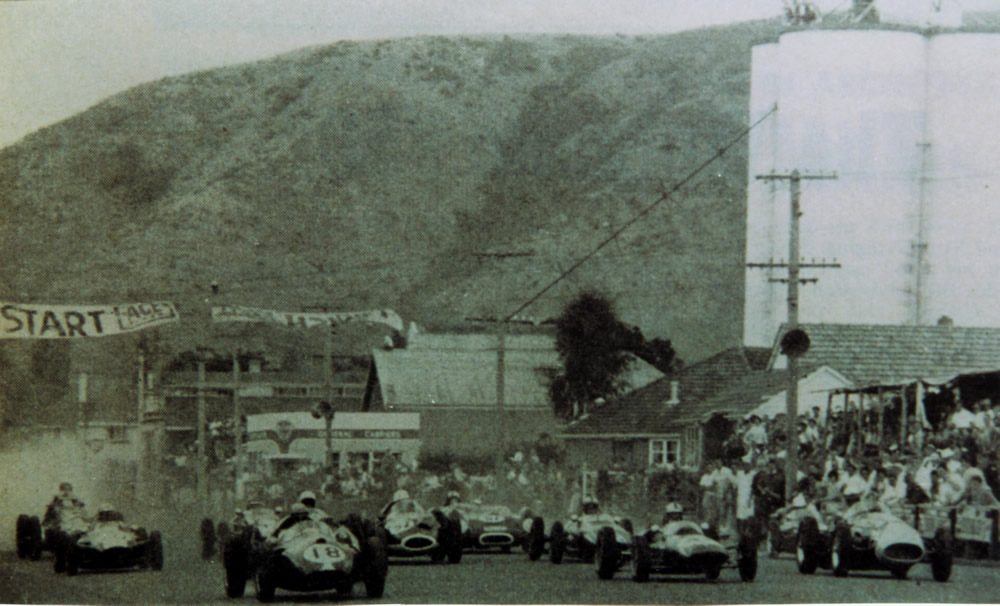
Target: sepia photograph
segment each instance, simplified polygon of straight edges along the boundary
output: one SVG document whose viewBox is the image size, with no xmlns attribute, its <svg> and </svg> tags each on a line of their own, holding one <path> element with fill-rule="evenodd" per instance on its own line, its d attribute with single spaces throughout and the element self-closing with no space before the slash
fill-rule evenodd
<svg viewBox="0 0 1000 606">
<path fill-rule="evenodd" d="M 1000 0 L 0 0 L 0 272 L 0 604 L 664 604 L 997 603 L 1000 568 Z"/>
</svg>

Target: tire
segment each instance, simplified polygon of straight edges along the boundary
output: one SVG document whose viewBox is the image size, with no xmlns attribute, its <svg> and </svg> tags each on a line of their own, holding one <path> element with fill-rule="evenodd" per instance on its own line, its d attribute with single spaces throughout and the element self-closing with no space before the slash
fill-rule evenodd
<svg viewBox="0 0 1000 606">
<path fill-rule="evenodd" d="M 147 561 L 150 568 L 155 571 L 160 571 L 163 567 L 163 550 L 162 537 L 160 531 L 153 531 L 150 536 L 148 551 Z"/>
<path fill-rule="evenodd" d="M 249 549 L 245 541 L 239 537 L 234 537 L 223 547 L 223 563 L 225 571 L 225 589 L 227 597 L 234 598 L 241 598 L 244 594 L 247 581 L 249 577 Z"/>
<path fill-rule="evenodd" d="M 947 582 L 951 576 L 953 561 L 953 551 L 951 534 L 945 528 L 939 528 L 935 534 L 933 545 L 933 550 L 930 555 L 932 574 L 935 581 L 942 582 Z"/>
<path fill-rule="evenodd" d="M 840 577 L 847 577 L 849 570 L 850 546 L 850 531 L 848 527 L 844 525 L 840 525 L 835 530 L 831 550 L 831 565 L 833 569 L 833 575 Z"/>
<path fill-rule="evenodd" d="M 28 516 L 26 521 L 27 539 L 26 545 L 28 558 L 35 561 L 40 560 L 44 546 L 42 526 L 37 516 Z"/>
<path fill-rule="evenodd" d="M 532 520 L 529 532 L 526 539 L 527 549 L 529 560 L 534 561 L 539 560 L 544 550 L 544 544 L 545 540 L 544 531 L 544 522 L 542 517 L 535 517 Z"/>
<path fill-rule="evenodd" d="M 30 532 L 30 523 L 31 517 L 25 514 L 18 515 L 16 526 L 16 543 L 17 557 L 20 559 L 25 559 L 29 557 L 32 552 L 32 547 Z"/>
<path fill-rule="evenodd" d="M 66 571 L 66 564 L 68 544 L 68 539 L 62 533 L 56 532 L 50 532 L 50 539 L 54 555 L 53 568 L 55 573 L 61 573 Z"/>
<path fill-rule="evenodd" d="M 265 564 L 257 574 L 257 592 L 256 596 L 259 602 L 269 602 L 274 599 L 276 590 L 276 580 L 270 566 Z"/>
<path fill-rule="evenodd" d="M 448 562 L 452 564 L 460 563 L 463 555 L 464 539 L 461 526 L 461 522 L 457 513 L 453 512 L 448 519 L 448 523 L 450 542 L 447 549 L 447 554 Z"/>
<path fill-rule="evenodd" d="M 388 559 L 384 534 L 367 538 L 367 549 L 368 553 L 363 580 L 365 585 L 366 593 L 369 598 L 381 598 L 384 592 L 388 568 Z"/>
<path fill-rule="evenodd" d="M 65 562 L 65 570 L 68 576 L 75 576 L 79 573 L 81 554 L 75 543 L 67 538 L 64 542 Z"/>
<path fill-rule="evenodd" d="M 554 564 L 559 564 L 562 562 L 565 546 L 565 534 L 563 524 L 557 521 L 552 526 L 550 538 L 550 547 L 549 551 L 550 561 Z"/>
<path fill-rule="evenodd" d="M 216 535 L 215 526 L 211 519 L 206 518 L 201 521 L 199 534 L 201 543 L 201 557 L 206 560 L 210 559 L 216 554 Z"/>
<path fill-rule="evenodd" d="M 599 578 L 603 580 L 612 579 L 619 566 L 621 555 L 614 531 L 610 526 L 605 526 L 600 529 L 598 534 L 595 560 L 596 564 L 596 571 Z"/>
<path fill-rule="evenodd" d="M 805 574 L 813 574 L 818 566 L 818 559 L 816 547 L 820 539 L 820 533 L 818 527 L 818 523 L 815 518 L 805 518 L 800 522 L 796 537 L 795 551 L 796 557 L 796 562 L 800 573 Z"/>
<path fill-rule="evenodd" d="M 644 583 L 649 580 L 651 569 L 651 555 L 647 537 L 644 535 L 640 535 L 633 538 L 632 547 L 632 577 L 635 582 Z"/>
<path fill-rule="evenodd" d="M 753 582 L 756 576 L 758 565 L 758 558 L 757 551 L 749 539 L 742 539 L 737 548 L 737 567 L 742 581 L 747 582 Z"/>
</svg>

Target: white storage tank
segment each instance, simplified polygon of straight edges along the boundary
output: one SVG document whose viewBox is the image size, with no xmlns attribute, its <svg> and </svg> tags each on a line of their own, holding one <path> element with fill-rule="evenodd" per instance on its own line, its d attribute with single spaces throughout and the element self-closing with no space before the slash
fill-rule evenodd
<svg viewBox="0 0 1000 606">
<path fill-rule="evenodd" d="M 994 214 L 986 176 L 1000 130 L 1000 111 L 992 101 L 1000 95 L 1000 67 L 988 63 L 1000 50 L 1000 35 L 964 34 L 929 36 L 915 32 L 867 30 L 787 32 L 777 42 L 752 49 L 751 121 L 776 103 L 779 110 L 750 137 L 747 233 L 747 263 L 788 260 L 789 181 L 757 182 L 760 174 L 837 173 L 837 180 L 803 180 L 800 250 L 805 262 L 837 259 L 842 269 L 803 269 L 802 278 L 817 277 L 820 282 L 800 287 L 800 321 L 874 324 L 932 323 L 945 313 L 962 325 L 1000 325 L 1000 308 L 976 302 L 1000 286 L 997 264 L 979 259 L 1000 254 L 1000 245 L 989 242 L 988 233 Z M 769 270 L 747 269 L 744 335 L 747 345 L 770 345 L 781 322 L 786 319 L 786 284 L 768 280 L 787 276 L 787 268 Z"/>
</svg>

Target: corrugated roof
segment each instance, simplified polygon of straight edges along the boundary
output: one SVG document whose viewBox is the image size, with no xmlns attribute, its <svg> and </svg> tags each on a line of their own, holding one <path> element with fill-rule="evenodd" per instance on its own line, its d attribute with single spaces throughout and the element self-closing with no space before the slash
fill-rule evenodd
<svg viewBox="0 0 1000 606">
<path fill-rule="evenodd" d="M 811 366 L 828 365 L 859 385 L 883 383 L 888 384 L 918 378 L 1000 369 L 1000 328 L 982 328 L 947 326 L 866 325 L 854 324 L 805 324 L 800 326 L 810 337 L 810 348 L 801 359 L 802 364 Z M 780 346 L 777 341 L 771 352 L 771 367 L 775 366 L 780 357 Z M 785 334 L 783 325 L 778 334 Z"/>
<path fill-rule="evenodd" d="M 630 392 L 619 398 L 591 411 L 585 418 L 568 426 L 565 434 L 570 435 L 603 434 L 654 434 L 675 432 L 679 427 L 678 421 L 699 415 L 704 409 L 703 404 L 707 399 L 735 381 L 751 373 L 751 367 L 742 347 L 724 351 L 709 358 L 686 367 L 677 373 L 654 382 L 647 386 Z M 678 403 L 670 405 L 671 381 L 678 381 Z"/>
<path fill-rule="evenodd" d="M 420 334 L 417 346 L 404 349 L 373 351 L 384 406 L 415 406 L 495 406 L 497 399 L 497 339 L 495 335 L 434 335 Z M 561 367 L 553 335 L 508 335 L 505 339 L 504 406 L 511 408 L 552 408 L 548 396 L 548 373 Z M 657 369 L 636 358 L 624 378 L 632 386 L 643 386 L 663 376 Z"/>
</svg>

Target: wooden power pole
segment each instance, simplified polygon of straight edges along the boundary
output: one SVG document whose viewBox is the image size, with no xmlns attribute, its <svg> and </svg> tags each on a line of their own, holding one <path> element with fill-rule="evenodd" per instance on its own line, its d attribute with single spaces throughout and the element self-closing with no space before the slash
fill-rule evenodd
<svg viewBox="0 0 1000 606">
<path fill-rule="evenodd" d="M 747 263 L 750 268 L 765 268 L 786 267 L 788 271 L 787 278 L 777 280 L 788 284 L 787 307 L 787 330 L 786 335 L 799 330 L 799 296 L 798 291 L 800 283 L 816 282 L 815 278 L 800 279 L 800 271 L 801 267 L 824 268 L 840 268 L 839 263 L 801 263 L 799 248 L 799 221 L 801 214 L 801 180 L 829 180 L 837 178 L 836 174 L 811 174 L 803 175 L 797 169 L 787 174 L 770 174 L 757 176 L 757 180 L 788 180 L 790 185 L 789 263 Z M 788 366 L 788 373 L 786 391 L 786 441 L 785 496 L 787 501 L 791 500 L 797 480 L 798 460 L 798 367 L 797 358 L 803 352 L 786 351 Z"/>
</svg>

